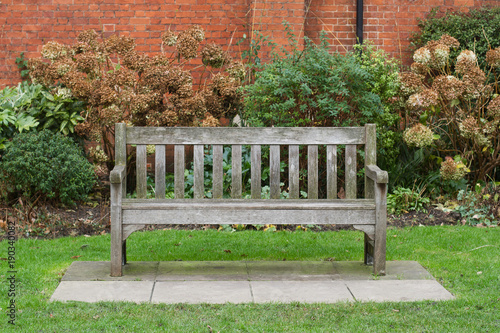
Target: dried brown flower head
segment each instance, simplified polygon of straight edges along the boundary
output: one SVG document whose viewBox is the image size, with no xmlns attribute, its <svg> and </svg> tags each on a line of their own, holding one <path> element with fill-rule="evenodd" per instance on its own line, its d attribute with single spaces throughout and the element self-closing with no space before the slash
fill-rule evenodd
<svg viewBox="0 0 500 333">
<path fill-rule="evenodd" d="M 77 37 L 77 40 L 82 43 L 85 43 L 89 45 L 93 45 L 97 42 L 98 36 L 98 34 L 92 29 L 81 32 Z"/>
<path fill-rule="evenodd" d="M 167 32 L 163 33 L 161 38 L 164 44 L 168 46 L 175 46 L 177 42 L 177 35 L 169 29 Z"/>
<path fill-rule="evenodd" d="M 477 67 L 477 58 L 474 52 L 473 52 L 469 50 L 465 50 L 461 52 L 457 58 L 456 63 L 456 69 L 458 73 L 465 74 L 470 70 Z"/>
<path fill-rule="evenodd" d="M 180 56 L 188 60 L 196 57 L 199 44 L 204 38 L 204 33 L 202 28 L 198 26 L 194 26 L 189 29 L 182 32 L 178 35 L 176 48 Z"/>
<path fill-rule="evenodd" d="M 230 63 L 226 70 L 232 78 L 236 79 L 242 82 L 245 80 L 246 73 L 246 69 L 244 64 L 238 61 L 236 61 Z"/>
<path fill-rule="evenodd" d="M 108 53 L 116 53 L 120 55 L 124 55 L 131 51 L 135 48 L 135 43 L 134 39 L 126 36 L 111 35 L 105 42 L 105 48 Z"/>
<path fill-rule="evenodd" d="M 416 62 L 415 62 L 411 64 L 411 72 L 416 74 L 423 75 L 425 76 L 430 70 L 430 68 L 426 65 Z"/>
<path fill-rule="evenodd" d="M 469 116 L 465 119 L 459 123 L 459 127 L 461 136 L 467 139 L 471 139 L 474 143 L 481 147 L 490 147 L 491 143 L 490 139 L 483 133 L 485 132 L 482 127 L 474 117 Z"/>
<path fill-rule="evenodd" d="M 436 77 L 432 85 L 432 89 L 438 92 L 443 99 L 449 101 L 456 99 L 463 94 L 464 86 L 460 80 L 455 77 L 450 75 L 446 76 L 444 75 Z"/>
<path fill-rule="evenodd" d="M 69 51 L 69 50 L 66 46 L 54 41 L 51 41 L 47 43 L 42 47 L 41 53 L 44 58 L 52 60 L 56 60 L 64 57 L 68 55 Z"/>
<path fill-rule="evenodd" d="M 409 147 L 416 147 L 421 148 L 429 146 L 433 143 L 434 135 L 431 129 L 424 125 L 419 123 L 414 126 L 410 128 L 406 129 L 403 135 L 403 139 Z"/>
<path fill-rule="evenodd" d="M 425 76 L 411 72 L 402 72 L 404 73 L 400 73 L 400 80 L 401 84 L 400 86 L 401 92 L 405 95 L 409 95 L 417 93 L 423 90 L 424 89 L 424 85 L 423 81 L 424 77 Z"/>
<path fill-rule="evenodd" d="M 459 163 L 453 160 L 450 156 L 446 156 L 444 161 L 442 162 L 440 171 L 441 177 L 445 180 L 453 180 L 457 181 L 461 179 L 465 176 L 467 172 L 467 168 L 466 167 L 463 163 Z"/>
<path fill-rule="evenodd" d="M 495 68 L 500 68 L 500 47 L 498 47 L 498 48 L 490 50 L 486 53 L 486 60 L 489 65 Z"/>
<path fill-rule="evenodd" d="M 202 127 L 216 127 L 220 126 L 220 122 L 211 115 L 208 112 L 205 118 L 202 123 Z"/>
<path fill-rule="evenodd" d="M 219 68 L 228 63 L 229 63 L 230 59 L 220 46 L 213 43 L 211 43 L 204 46 L 201 52 L 202 61 L 205 66 L 210 66 L 214 68 Z"/>
<path fill-rule="evenodd" d="M 445 45 L 450 48 L 457 49 L 460 45 L 459 41 L 453 37 L 449 36 L 451 35 L 443 34 L 439 40 L 439 43 Z"/>
<path fill-rule="evenodd" d="M 437 105 L 439 100 L 439 96 L 437 92 L 431 89 L 423 89 L 420 93 L 412 94 L 408 99 L 407 104 L 410 108 L 415 110 L 424 109 L 428 107 Z"/>
<path fill-rule="evenodd" d="M 423 47 L 416 50 L 413 56 L 414 61 L 423 65 L 430 65 L 431 59 L 431 54 L 430 50 L 426 47 Z"/>
</svg>

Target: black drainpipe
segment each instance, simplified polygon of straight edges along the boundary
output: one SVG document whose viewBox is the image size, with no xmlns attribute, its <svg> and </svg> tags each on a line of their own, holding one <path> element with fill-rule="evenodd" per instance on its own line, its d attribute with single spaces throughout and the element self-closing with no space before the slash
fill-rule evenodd
<svg viewBox="0 0 500 333">
<path fill-rule="evenodd" d="M 357 43 L 362 44 L 363 42 L 363 0 L 356 0 L 356 31 Z"/>
</svg>

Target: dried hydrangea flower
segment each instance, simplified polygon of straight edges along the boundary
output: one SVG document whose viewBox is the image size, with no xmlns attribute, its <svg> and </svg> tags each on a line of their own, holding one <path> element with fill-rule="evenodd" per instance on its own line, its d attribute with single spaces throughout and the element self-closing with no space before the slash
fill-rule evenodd
<svg viewBox="0 0 500 333">
<path fill-rule="evenodd" d="M 421 75 L 426 75 L 430 70 L 430 68 L 426 65 L 417 62 L 413 62 L 415 63 L 412 63 L 410 68 L 412 73 L 418 74 Z"/>
<path fill-rule="evenodd" d="M 176 47 L 179 55 L 187 60 L 191 59 L 196 57 L 199 43 L 188 31 L 184 31 L 179 34 L 177 43 Z"/>
<path fill-rule="evenodd" d="M 498 95 L 498 96 L 491 100 L 487 108 L 489 116 L 493 118 L 495 120 L 500 121 L 500 95 Z"/>
<path fill-rule="evenodd" d="M 170 46 L 175 46 L 177 42 L 177 35 L 169 29 L 167 32 L 163 33 L 161 38 L 163 42 L 165 45 Z"/>
<path fill-rule="evenodd" d="M 44 58 L 52 60 L 56 60 L 66 56 L 68 53 L 68 48 L 65 46 L 54 41 L 51 41 L 47 43 L 42 47 L 41 53 Z"/>
<path fill-rule="evenodd" d="M 490 139 L 482 132 L 484 132 L 482 128 L 474 117 L 470 116 L 459 123 L 459 128 L 461 136 L 467 139 L 471 139 L 473 142 L 481 147 L 487 147 L 491 146 Z"/>
<path fill-rule="evenodd" d="M 431 59 L 431 54 L 430 50 L 426 47 L 423 47 L 416 50 L 413 56 L 414 61 L 421 64 L 426 65 L 427 65 L 430 63 Z"/>
<path fill-rule="evenodd" d="M 147 155 L 151 155 L 155 154 L 156 148 L 155 150 L 155 145 L 146 145 L 146 151 Z"/>
<path fill-rule="evenodd" d="M 437 68 L 443 68 L 447 63 L 449 55 L 449 47 L 445 45 L 441 44 L 436 44 L 431 50 L 432 58 L 431 63 L 430 61 L 432 67 Z"/>
<path fill-rule="evenodd" d="M 89 156 L 92 158 L 93 162 L 93 163 L 100 164 L 106 163 L 109 159 L 109 158 L 99 145 L 95 146 L 97 147 L 90 147 L 88 150 Z"/>
<path fill-rule="evenodd" d="M 426 108 L 432 106 L 437 105 L 439 100 L 439 96 L 437 92 L 431 89 L 423 89 L 420 93 L 414 94 L 409 97 L 407 103 L 408 106 L 413 109 L 419 109 Z"/>
<path fill-rule="evenodd" d="M 439 40 L 439 43 L 447 46 L 450 48 L 457 49 L 460 45 L 459 41 L 453 37 L 449 36 L 451 35 L 443 34 Z"/>
<path fill-rule="evenodd" d="M 201 52 L 202 61 L 205 66 L 210 66 L 214 68 L 220 68 L 231 60 L 229 58 L 227 55 L 219 45 L 211 43 L 204 46 Z"/>
<path fill-rule="evenodd" d="M 201 126 L 204 127 L 216 127 L 220 126 L 220 122 L 210 114 L 208 112 L 206 116 L 206 117 L 203 121 Z"/>
<path fill-rule="evenodd" d="M 198 25 L 193 25 L 189 30 L 190 34 L 199 42 L 202 42 L 205 38 L 205 34 L 203 29 Z"/>
<path fill-rule="evenodd" d="M 447 156 L 441 165 L 440 172 L 441 177 L 445 180 L 453 180 L 457 181 L 461 179 L 465 176 L 467 172 L 467 168 L 466 167 L 463 163 L 459 162 L 459 163 L 455 162 L 450 156 Z"/>
<path fill-rule="evenodd" d="M 73 97 L 73 95 L 70 89 L 67 88 L 57 87 L 56 91 L 55 89 L 55 94 L 63 99 L 69 99 Z"/>
<path fill-rule="evenodd" d="M 406 129 L 403 135 L 403 139 L 409 147 L 416 147 L 421 148 L 426 147 L 432 145 L 434 139 L 434 135 L 431 129 L 424 125 L 419 123 L 414 126 L 410 128 Z"/>
<path fill-rule="evenodd" d="M 99 71 L 99 63 L 95 56 L 95 54 L 89 53 L 84 53 L 77 55 L 75 58 L 76 64 L 79 71 L 89 74 L 92 73 Z"/>
<path fill-rule="evenodd" d="M 464 92 L 464 97 L 468 99 L 475 99 L 480 97 L 483 93 L 485 89 L 486 75 L 479 67 L 470 67 L 467 71 L 463 76 Z"/>
<path fill-rule="evenodd" d="M 495 68 L 500 68 L 500 47 L 498 47 L 498 48 L 490 50 L 486 53 L 486 60 L 489 65 Z"/>
<path fill-rule="evenodd" d="M 477 67 L 477 58 L 474 52 L 473 52 L 469 50 L 463 50 L 459 55 L 457 58 L 456 63 L 456 71 L 462 74 L 466 74 L 471 68 Z"/>
<path fill-rule="evenodd" d="M 231 63 L 226 70 L 232 78 L 239 79 L 237 80 L 244 81 L 246 75 L 246 71 L 245 66 L 244 64 L 238 61 Z"/>
<path fill-rule="evenodd" d="M 80 42 L 85 43 L 91 45 L 95 44 L 97 40 L 98 36 L 98 34 L 92 29 L 81 32 L 77 37 L 77 40 Z"/>
<path fill-rule="evenodd" d="M 432 89 L 438 92 L 443 99 L 450 101 L 456 99 L 461 96 L 464 90 L 463 82 L 459 80 L 459 79 L 455 77 L 450 75 L 446 76 L 442 75 L 437 77 L 436 77 L 432 85 Z"/>
<path fill-rule="evenodd" d="M 401 92 L 405 95 L 409 95 L 417 93 L 423 90 L 424 88 L 423 79 L 424 81 L 424 76 L 422 75 L 411 72 L 404 72 L 399 74 L 401 84 L 400 86 Z"/>
<path fill-rule="evenodd" d="M 105 48 L 107 52 L 112 53 L 116 53 L 120 55 L 124 55 L 131 51 L 135 49 L 135 43 L 134 39 L 130 37 L 124 36 L 111 35 L 105 42 Z"/>
</svg>

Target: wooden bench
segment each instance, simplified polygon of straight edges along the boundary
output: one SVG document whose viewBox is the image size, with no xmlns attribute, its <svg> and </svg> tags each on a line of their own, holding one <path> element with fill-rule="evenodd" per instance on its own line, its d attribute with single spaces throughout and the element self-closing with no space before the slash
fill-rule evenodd
<svg viewBox="0 0 500 333">
<path fill-rule="evenodd" d="M 111 276 L 122 276 L 122 267 L 126 262 L 126 239 L 133 232 L 142 228 L 147 224 L 299 224 L 323 224 L 350 225 L 364 232 L 364 263 L 373 265 L 374 274 L 385 275 L 386 235 L 386 201 L 388 174 L 376 167 L 376 127 L 372 123 L 363 127 L 339 128 L 161 128 L 129 127 L 121 123 L 115 125 L 115 166 L 110 175 L 111 189 Z M 136 145 L 137 199 L 126 199 L 126 175 L 127 145 Z M 165 199 L 165 145 L 174 145 L 174 199 Z M 251 199 L 242 199 L 242 145 L 249 145 L 251 152 Z M 204 198 L 204 144 L 213 147 L 213 186 L 211 199 Z M 188 144 L 193 146 L 194 182 L 194 199 L 185 199 L 185 148 Z M 155 145 L 155 199 L 146 199 L 147 158 L 146 145 Z M 231 145 L 232 154 L 231 199 L 223 199 L 223 145 Z M 270 199 L 261 199 L 261 145 L 269 146 L 269 177 Z M 299 146 L 307 146 L 307 199 L 299 199 Z M 280 199 L 280 150 L 288 148 L 288 199 Z M 364 198 L 357 198 L 357 151 L 364 151 Z M 337 171 L 340 160 L 344 161 L 345 181 L 345 198 L 337 198 Z M 326 165 L 326 191 L 325 199 L 318 199 L 318 165 Z M 318 163 L 318 145 L 326 145 L 326 161 Z"/>
</svg>

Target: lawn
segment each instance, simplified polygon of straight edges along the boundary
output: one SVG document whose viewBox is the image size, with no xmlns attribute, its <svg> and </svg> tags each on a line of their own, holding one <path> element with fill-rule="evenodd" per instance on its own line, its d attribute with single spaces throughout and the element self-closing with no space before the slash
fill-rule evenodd
<svg viewBox="0 0 500 333">
<path fill-rule="evenodd" d="M 12 328 L 5 313 L 8 302 L 7 261 L 1 260 L 2 270 L 0 331 L 33 332 L 127 332 L 153 331 L 176 332 L 390 332 L 500 332 L 500 228 L 476 228 L 465 226 L 442 226 L 438 227 L 412 227 L 388 230 L 387 260 L 417 260 L 446 288 L 456 296 L 456 300 L 439 302 L 308 304 L 260 304 L 188 305 L 140 304 L 104 302 L 93 304 L 48 302 L 68 266 L 74 261 L 109 260 L 110 235 L 86 237 L 67 237 L 50 240 L 20 239 L 16 243 L 16 325 Z M 162 230 L 151 232 L 137 232 L 131 235 L 128 242 L 128 260 L 148 261 L 165 260 L 315 260 L 362 260 L 362 233 L 353 231 L 322 232 L 284 231 L 274 232 L 252 231 L 231 232 L 174 230 Z M 0 243 L 0 257 L 7 258 L 7 240 Z"/>
</svg>

